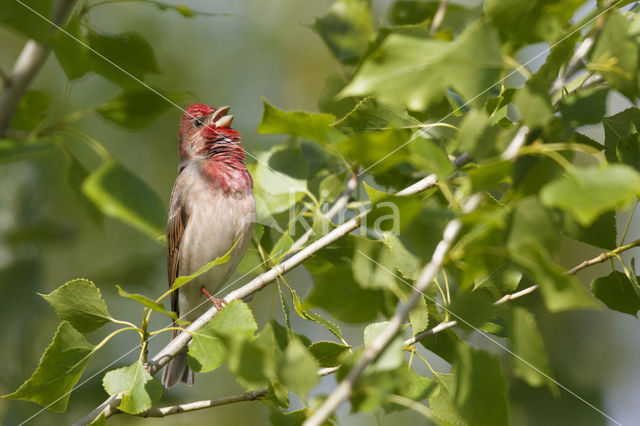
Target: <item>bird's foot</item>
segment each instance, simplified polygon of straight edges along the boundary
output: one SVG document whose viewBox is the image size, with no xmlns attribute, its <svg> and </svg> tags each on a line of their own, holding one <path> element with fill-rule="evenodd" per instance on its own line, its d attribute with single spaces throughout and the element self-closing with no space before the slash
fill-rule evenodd
<svg viewBox="0 0 640 426">
<path fill-rule="evenodd" d="M 201 287 L 201 291 L 210 301 L 215 308 L 219 311 L 228 303 L 225 299 L 221 299 L 213 297 L 206 289 L 205 286 Z"/>
</svg>

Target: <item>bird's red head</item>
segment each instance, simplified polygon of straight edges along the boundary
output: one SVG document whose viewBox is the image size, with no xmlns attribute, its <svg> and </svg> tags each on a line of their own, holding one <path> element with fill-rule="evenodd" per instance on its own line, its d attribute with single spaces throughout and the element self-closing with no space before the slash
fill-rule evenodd
<svg viewBox="0 0 640 426">
<path fill-rule="evenodd" d="M 230 127 L 233 119 L 233 115 L 226 115 L 230 107 L 226 106 L 216 108 L 200 103 L 194 103 L 186 109 L 180 121 L 179 138 L 181 160 L 189 159 L 197 156 L 214 159 L 225 163 L 231 166 L 243 165 L 245 157 L 242 147 L 238 145 L 241 141 L 241 135 Z"/>
</svg>

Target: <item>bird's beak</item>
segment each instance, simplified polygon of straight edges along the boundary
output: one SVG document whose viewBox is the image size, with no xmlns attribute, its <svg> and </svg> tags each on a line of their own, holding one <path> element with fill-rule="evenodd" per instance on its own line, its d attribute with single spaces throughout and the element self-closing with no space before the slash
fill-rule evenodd
<svg viewBox="0 0 640 426">
<path fill-rule="evenodd" d="M 215 127 L 221 127 L 228 128 L 231 124 L 234 117 L 233 115 L 226 115 L 227 111 L 231 108 L 228 106 L 222 106 L 215 111 L 211 118 L 211 120 L 214 124 Z"/>
</svg>

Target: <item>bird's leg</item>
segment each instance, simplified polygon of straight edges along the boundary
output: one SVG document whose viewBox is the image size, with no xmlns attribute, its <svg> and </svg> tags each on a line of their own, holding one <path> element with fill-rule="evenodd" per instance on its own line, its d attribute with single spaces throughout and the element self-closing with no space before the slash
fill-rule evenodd
<svg viewBox="0 0 640 426">
<path fill-rule="evenodd" d="M 227 303 L 225 299 L 219 299 L 214 297 L 208 292 L 204 286 L 201 287 L 201 292 L 207 297 L 215 308 L 219 311 L 224 307 Z"/>
</svg>

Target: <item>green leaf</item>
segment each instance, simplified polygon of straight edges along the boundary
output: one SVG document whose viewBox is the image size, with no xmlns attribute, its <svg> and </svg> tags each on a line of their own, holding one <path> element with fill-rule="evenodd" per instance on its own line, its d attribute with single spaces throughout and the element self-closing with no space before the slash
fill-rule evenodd
<svg viewBox="0 0 640 426">
<path fill-rule="evenodd" d="M 92 70 L 106 78 L 122 86 L 137 86 L 139 83 L 120 70 L 123 69 L 137 78 L 142 80 L 146 74 L 160 72 L 152 47 L 140 34 L 132 32 L 113 35 L 104 35 L 90 29 L 88 35 L 89 45 L 94 50 L 105 56 L 109 62 L 94 54 L 92 56 Z M 118 64 L 116 68 L 112 63 Z"/>
<path fill-rule="evenodd" d="M 102 34 L 82 24 L 80 16 L 74 16 L 64 28 L 72 37 L 61 32 L 56 33 L 52 42 L 55 53 L 65 73 L 70 80 L 79 78 L 92 71 L 124 87 L 134 87 L 139 84 L 131 75 L 138 79 L 143 80 L 145 75 L 160 72 L 152 47 L 140 34 L 132 32 L 113 35 Z M 139 111 L 144 115 L 144 109 Z"/>
<path fill-rule="evenodd" d="M 318 382 L 320 378 L 317 373 L 318 363 L 308 350 L 299 340 L 294 338 L 290 342 L 287 347 L 282 358 L 278 361 L 278 376 L 281 380 L 283 384 L 305 400 L 309 392 Z"/>
<path fill-rule="evenodd" d="M 397 285 L 394 276 L 391 272 L 393 259 L 391 257 L 390 251 L 381 241 L 377 241 L 360 238 L 356 238 L 355 252 L 352 260 L 353 276 L 356 282 L 363 288 L 378 289 L 391 288 Z"/>
<path fill-rule="evenodd" d="M 340 265 L 322 273 L 313 274 L 314 284 L 310 294 L 306 300 L 305 305 L 322 307 L 340 320 L 353 323 L 369 321 L 375 318 L 384 307 L 383 293 L 378 290 L 362 289 L 352 277 L 350 265 Z"/>
<path fill-rule="evenodd" d="M 52 147 L 53 145 L 48 139 L 31 139 L 27 140 L 5 139 L 0 139 L 0 164 L 8 163 L 21 160 L 30 156 L 35 153 L 39 153 Z"/>
<path fill-rule="evenodd" d="M 21 399 L 35 402 L 53 411 L 62 412 L 66 410 L 71 391 L 80 378 L 93 352 L 94 347 L 69 323 L 63 320 L 59 326 L 52 341 L 43 354 L 35 371 L 29 379 L 25 382 L 14 392 L 3 396 L 3 398 Z"/>
<path fill-rule="evenodd" d="M 193 274 L 182 276 L 177 277 L 175 281 L 173 282 L 172 289 L 175 290 L 179 288 L 218 265 L 223 264 L 229 261 L 231 252 L 234 250 L 239 240 L 238 239 L 226 254 L 213 260 L 209 262 L 201 267 L 195 272 Z"/>
<path fill-rule="evenodd" d="M 408 279 L 416 279 L 418 278 L 421 267 L 420 261 L 417 256 L 410 251 L 399 237 L 400 236 L 390 233 L 385 233 L 383 236 L 382 242 L 389 248 L 392 261 L 392 269 L 396 270 L 404 277 Z"/>
<path fill-rule="evenodd" d="M 112 320 L 112 318 L 102 297 L 100 290 L 96 287 L 94 283 L 86 279 L 75 279 L 64 284 L 50 293 L 45 295 L 40 294 L 53 308 L 60 319 L 64 321 L 68 321 L 76 330 L 83 332 L 87 332 L 94 331 Z"/>
<path fill-rule="evenodd" d="M 274 425 L 283 426 L 302 426 L 305 420 L 313 414 L 311 410 L 307 408 L 300 409 L 295 411 L 287 412 L 283 412 L 279 410 L 271 408 L 270 413 L 270 417 L 269 415 L 270 424 Z"/>
<path fill-rule="evenodd" d="M 522 268 L 510 262 L 506 262 L 496 269 L 483 279 L 479 280 L 474 289 L 486 287 L 491 287 L 495 288 L 501 292 L 512 292 L 516 290 L 523 276 Z"/>
<path fill-rule="evenodd" d="M 345 189 L 345 184 L 342 178 L 334 174 L 331 174 L 323 179 L 320 183 L 318 188 L 318 192 L 321 200 L 334 200 L 342 194 Z"/>
<path fill-rule="evenodd" d="M 547 0 L 487 0 L 485 7 L 486 13 L 500 33 L 502 39 L 506 41 L 514 49 L 522 45 L 543 41 L 552 42 L 563 36 L 570 24 L 570 19 L 577 8 L 581 5 L 583 1 L 573 0 L 558 2 Z"/>
<path fill-rule="evenodd" d="M 374 167 L 377 172 L 388 170 L 405 161 L 409 158 L 409 150 L 406 143 L 409 138 L 409 133 L 405 130 L 391 129 L 378 132 L 355 133 L 351 137 L 340 142 L 337 146 L 338 150 L 351 162 L 356 162 L 368 169 Z"/>
<path fill-rule="evenodd" d="M 426 377 L 421 376 L 408 366 L 398 370 L 400 376 L 404 379 L 400 382 L 396 391 L 394 392 L 399 395 L 414 401 L 421 401 L 434 395 L 438 387 L 435 381 Z M 382 407 L 386 413 L 405 409 L 407 407 L 392 403 L 390 404 L 386 403 Z"/>
<path fill-rule="evenodd" d="M 526 382 L 529 386 L 538 387 L 542 386 L 546 384 L 554 394 L 558 393 L 557 387 L 551 378 L 552 374 L 547 357 L 543 339 L 537 326 L 534 315 L 522 307 L 515 306 L 512 312 L 511 326 L 509 329 L 509 337 L 511 345 L 511 349 L 517 356 L 512 357 L 513 370 L 513 374 Z M 527 363 L 523 362 L 525 359 Z"/>
<path fill-rule="evenodd" d="M 411 154 L 409 161 L 422 170 L 436 174 L 440 180 L 444 181 L 448 175 L 454 171 L 454 167 L 445 150 L 433 141 L 425 139 L 413 140 L 408 146 Z"/>
<path fill-rule="evenodd" d="M 89 422 L 89 426 L 106 426 L 106 422 L 105 413 L 103 412 L 101 412 L 99 416 L 96 418 L 90 423 Z"/>
<path fill-rule="evenodd" d="M 563 214 L 563 228 L 562 232 L 567 236 L 573 239 L 598 247 L 606 249 L 613 249 L 617 246 L 616 215 L 614 212 L 608 212 L 597 218 L 589 227 L 584 227 L 577 223 L 570 214 Z"/>
<path fill-rule="evenodd" d="M 368 367 L 372 371 L 382 371 L 393 370 L 401 366 L 404 362 L 403 343 L 401 334 L 398 334 L 387 346 L 382 354 L 378 357 L 376 361 Z M 384 322 L 372 323 L 367 326 L 364 331 L 364 347 L 366 348 L 371 346 L 373 342 L 383 331 L 389 324 L 389 322 Z"/>
<path fill-rule="evenodd" d="M 512 168 L 512 162 L 505 160 L 498 160 L 481 165 L 476 168 L 468 170 L 467 173 L 471 182 L 471 192 L 474 193 L 482 190 L 486 191 L 494 188 L 505 179 L 508 178 Z"/>
<path fill-rule="evenodd" d="M 286 254 L 292 246 L 294 242 L 290 235 L 286 231 L 279 239 L 271 251 L 268 258 L 273 260 L 275 262 L 282 256 Z"/>
<path fill-rule="evenodd" d="M 258 132 L 262 134 L 287 134 L 304 138 L 322 143 L 327 143 L 330 139 L 331 133 L 336 132 L 329 126 L 335 121 L 335 117 L 331 114 L 322 114 L 299 111 L 286 112 L 278 109 L 272 105 L 265 99 L 263 99 L 264 108 L 263 113 L 262 120 L 258 127 Z"/>
<path fill-rule="evenodd" d="M 619 161 L 632 167 L 637 171 L 640 171 L 640 135 L 637 133 L 633 133 L 623 138 L 619 139 L 616 148 L 616 154 Z"/>
<path fill-rule="evenodd" d="M 606 101 L 609 89 L 597 89 L 593 90 L 580 91 L 562 99 L 558 107 L 564 119 L 568 121 L 571 125 L 576 127 L 587 124 L 596 124 L 601 122 L 604 116 L 606 108 Z"/>
<path fill-rule="evenodd" d="M 83 193 L 106 215 L 120 220 L 155 238 L 163 235 L 166 227 L 166 216 L 164 204 L 158 195 L 142 180 L 121 165 L 113 161 L 107 161 L 87 178 L 82 186 Z"/>
<path fill-rule="evenodd" d="M 438 385 L 436 389 L 436 394 L 429 399 L 429 406 L 435 418 L 446 424 L 458 425 L 459 424 L 464 424 L 464 420 L 453 405 L 453 395 L 452 395 L 455 377 L 451 374 L 434 373 L 434 380 Z"/>
<path fill-rule="evenodd" d="M 65 32 L 57 31 L 52 38 L 52 46 L 55 54 L 68 79 L 73 80 L 81 77 L 93 70 L 94 53 L 84 46 L 90 44 L 88 33 L 82 24 L 80 14 L 73 16 L 64 28 Z"/>
<path fill-rule="evenodd" d="M 371 97 L 367 97 L 358 103 L 353 110 L 340 120 L 333 125 L 343 132 L 359 132 L 377 130 L 384 130 L 393 127 L 416 126 L 420 126 L 421 122 L 408 114 L 405 108 L 394 106 L 384 104 Z"/>
<path fill-rule="evenodd" d="M 335 74 L 330 74 L 327 78 L 324 86 L 318 98 L 318 107 L 321 112 L 330 113 L 338 117 L 343 117 L 355 108 L 356 104 L 356 100 L 353 98 L 349 98 L 337 99 L 337 95 L 346 85 L 346 83 L 341 75 Z"/>
<path fill-rule="evenodd" d="M 124 90 L 114 97 L 109 100 L 98 108 L 98 113 L 106 119 L 126 128 L 136 130 L 141 129 L 147 126 L 160 115 L 169 109 L 172 105 L 165 98 L 177 103 L 185 95 L 175 94 L 170 94 L 161 92 L 164 98 L 146 88 L 137 87 Z"/>
<path fill-rule="evenodd" d="M 269 166 L 270 159 L 274 155 L 272 151 L 265 153 L 261 153 L 257 155 L 257 162 L 250 171 L 254 179 L 254 193 L 256 205 L 256 210 L 257 222 L 279 229 L 273 217 L 275 215 L 289 209 L 304 197 L 307 191 L 307 180 L 295 178 L 276 170 Z"/>
<path fill-rule="evenodd" d="M 82 191 L 82 184 L 89 175 L 89 171 L 80 163 L 80 161 L 68 151 L 65 151 L 70 161 L 66 176 L 67 183 L 75 196 L 94 222 L 100 227 L 104 227 L 104 216 L 90 200 L 86 196 Z"/>
<path fill-rule="evenodd" d="M 473 292 L 461 291 L 456 294 L 447 309 L 454 314 L 455 318 L 465 320 L 460 322 L 460 325 L 468 329 L 469 327 L 476 328 L 481 326 L 495 315 L 495 307 L 493 304 L 493 300 L 486 291 L 478 290 Z"/>
<path fill-rule="evenodd" d="M 591 283 L 591 289 L 595 297 L 602 301 L 611 309 L 637 317 L 637 313 L 640 308 L 640 297 L 633 284 L 624 273 L 617 271 L 613 271 L 609 275 L 594 279 Z"/>
<path fill-rule="evenodd" d="M 160 303 L 150 299 L 143 295 L 135 293 L 130 293 L 124 290 L 118 285 L 116 285 L 118 292 L 121 297 L 128 298 L 136 301 L 140 303 L 151 310 L 155 311 L 170 317 L 175 321 L 178 319 L 175 312 L 165 310 L 164 306 Z"/>
<path fill-rule="evenodd" d="M 510 232 L 507 246 L 510 250 L 517 251 L 536 244 L 546 249 L 550 252 L 554 252 L 558 245 L 558 234 L 550 212 L 540 205 L 536 197 L 531 196 L 519 200 L 513 211 L 510 227 Z"/>
<path fill-rule="evenodd" d="M 626 138 L 630 135 L 636 133 L 640 127 L 640 110 L 636 108 L 629 108 L 612 116 L 603 118 L 603 124 L 605 135 L 605 155 L 607 160 L 612 163 L 618 161 L 617 148 L 619 141 Z"/>
<path fill-rule="evenodd" d="M 553 112 L 551 101 L 546 85 L 537 80 L 531 79 L 525 86 L 517 92 L 514 101 L 522 117 L 523 122 L 530 127 L 541 127 L 546 125 L 551 120 Z"/>
<path fill-rule="evenodd" d="M 29 131 L 33 130 L 45 119 L 46 115 L 45 113 L 50 104 L 51 100 L 50 96 L 42 91 L 34 90 L 28 90 L 21 98 L 17 109 L 11 123 L 11 128 L 16 130 Z"/>
<path fill-rule="evenodd" d="M 369 212 L 362 221 L 362 226 L 373 229 L 377 232 L 388 232 L 395 234 L 404 229 L 415 218 L 419 215 L 422 205 L 421 196 L 397 196 L 383 192 L 373 188 L 364 181 L 365 189 L 373 205 Z"/>
<path fill-rule="evenodd" d="M 313 28 L 320 36 L 336 59 L 345 64 L 357 64 L 359 57 L 363 55 L 374 34 L 371 12 L 370 0 L 338 0 L 331 7 L 328 14 L 315 20 Z"/>
<path fill-rule="evenodd" d="M 511 253 L 512 259 L 521 265 L 527 268 L 533 278 L 535 283 L 539 285 L 547 309 L 551 312 L 557 312 L 565 310 L 574 309 L 597 308 L 595 301 L 591 299 L 580 283 L 575 277 L 567 275 L 564 269 L 549 260 L 542 247 L 533 244 L 529 247 L 523 246 L 519 247 L 517 251 Z"/>
<path fill-rule="evenodd" d="M 571 168 L 566 175 L 547 184 L 542 190 L 540 196 L 543 203 L 550 207 L 556 207 L 569 212 L 583 226 L 589 226 L 603 213 L 619 208 L 623 208 L 631 203 L 640 192 L 640 175 L 635 171 L 627 166 L 619 165 L 612 165 L 607 167 Z"/>
<path fill-rule="evenodd" d="M 314 312 L 309 309 L 305 309 L 302 302 L 295 291 L 290 286 L 289 288 L 294 305 L 295 310 L 301 318 L 315 322 L 321 325 L 326 329 L 336 336 L 340 340 L 344 341 L 342 337 L 341 330 L 336 324 L 326 319 L 321 315 Z"/>
<path fill-rule="evenodd" d="M 50 24 L 31 10 L 29 8 L 46 17 L 51 18 L 52 6 L 52 0 L 31 0 L 27 3 L 27 7 L 14 0 L 0 0 L 0 23 L 5 26 L 29 38 L 41 41 L 46 39 L 50 30 Z"/>
<path fill-rule="evenodd" d="M 499 38 L 489 24 L 478 22 L 468 27 L 454 42 L 449 43 L 434 39 L 393 33 L 386 38 L 378 49 L 365 60 L 348 86 L 341 92 L 341 96 L 352 96 L 373 95 L 384 102 L 397 105 L 406 105 L 408 109 L 418 111 L 423 110 L 444 95 L 445 88 L 451 87 L 465 99 L 476 105 L 481 105 L 487 97 L 486 89 L 496 83 L 503 67 Z"/>
<path fill-rule="evenodd" d="M 412 328 L 412 335 L 414 336 L 419 333 L 427 329 L 429 320 L 428 315 L 428 310 L 426 302 L 424 297 L 420 297 L 418 301 L 414 307 L 409 314 L 409 322 Z"/>
<path fill-rule="evenodd" d="M 484 110 L 474 109 L 467 113 L 463 119 L 458 133 L 457 142 L 460 149 L 468 153 L 477 160 L 495 156 L 497 154 L 496 143 L 497 141 L 496 128 L 491 126 L 489 117 Z"/>
<path fill-rule="evenodd" d="M 588 64 L 588 69 L 596 72 L 603 76 L 611 86 L 626 96 L 633 102 L 638 94 L 638 85 L 637 76 L 639 59 L 638 46 L 629 32 L 629 19 L 613 9 L 608 15 L 603 28 L 599 35 Z"/>
<path fill-rule="evenodd" d="M 294 179 L 303 180 L 307 179 L 309 174 L 309 166 L 302 152 L 302 147 L 299 139 L 295 137 L 291 137 L 283 144 L 273 147 L 270 151 L 270 155 L 268 159 L 268 165 L 277 172 L 282 173 Z"/>
<path fill-rule="evenodd" d="M 309 348 L 310 353 L 314 356 L 320 367 L 324 368 L 331 367 L 335 367 L 340 365 L 340 360 L 341 356 L 350 350 L 351 346 L 328 341 L 320 341 L 318 342 L 314 342 Z"/>
<path fill-rule="evenodd" d="M 458 412 L 471 424 L 479 426 L 494 426 L 509 425 L 509 420 L 505 379 L 498 359 L 484 351 L 474 349 L 463 343 L 458 343 L 457 348 L 457 358 L 453 368 L 454 370 L 455 384 L 453 392 L 453 400 Z"/>
<path fill-rule="evenodd" d="M 103 387 L 109 395 L 114 395 L 123 392 L 121 404 L 116 408 L 126 413 L 134 415 L 140 413 L 149 409 L 159 401 L 162 394 L 163 389 L 162 385 L 153 378 L 145 369 L 141 361 L 137 360 L 133 365 L 110 371 L 103 377 Z"/>
<path fill-rule="evenodd" d="M 223 339 L 250 340 L 257 329 L 257 324 L 250 309 L 243 301 L 233 300 L 223 309 L 205 326 L 192 334 L 192 341 L 189 347 L 189 365 L 196 372 L 206 372 L 214 370 L 223 363 L 227 355 L 227 351 Z"/>
</svg>

